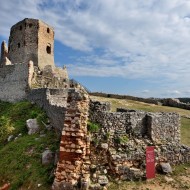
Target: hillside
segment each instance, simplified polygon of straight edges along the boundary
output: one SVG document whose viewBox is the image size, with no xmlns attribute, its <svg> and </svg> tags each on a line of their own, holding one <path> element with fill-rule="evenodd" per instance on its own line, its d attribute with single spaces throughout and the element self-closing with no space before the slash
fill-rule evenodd
<svg viewBox="0 0 190 190">
<path fill-rule="evenodd" d="M 53 172 L 53 165 L 43 166 L 41 162 L 42 152 L 47 148 L 53 151 L 58 149 L 59 140 L 56 135 L 53 131 L 49 131 L 44 127 L 43 123 L 48 123 L 47 117 L 45 113 L 38 107 L 28 102 L 22 102 L 14 104 L 2 102 L 0 102 L 0 187 L 4 185 L 5 183 L 10 182 L 11 184 L 10 190 L 25 189 L 40 189 L 45 190 L 50 189 L 54 177 Z M 40 126 L 40 133 L 33 135 L 29 135 L 26 127 L 26 120 L 32 118 L 37 118 L 38 122 Z M 13 135 L 12 141 L 8 142 L 7 139 L 9 135 Z"/>
<path fill-rule="evenodd" d="M 41 163 L 42 152 L 47 148 L 55 152 L 55 151 L 59 149 L 59 139 L 53 131 L 49 131 L 45 128 L 44 123 L 48 123 L 48 119 L 45 113 L 37 106 L 28 102 L 22 102 L 14 104 L 2 102 L 0 102 L 0 167 L 0 187 L 9 181 L 11 184 L 10 190 L 24 190 L 28 189 L 35 190 L 33 189 L 47 190 L 51 188 L 54 176 L 53 174 L 54 170 L 54 165 L 44 166 Z M 170 182 L 166 182 L 165 176 L 161 175 L 157 175 L 156 179 L 150 181 L 138 182 L 126 182 L 118 183 L 114 180 L 108 188 L 108 190 L 114 190 L 118 189 L 122 190 L 129 189 L 129 190 L 136 189 L 142 190 L 165 189 L 169 190 L 188 189 L 190 188 L 190 164 L 186 164 L 173 168 L 175 172 L 169 177 L 174 180 Z M 190 125 L 190 119 L 184 117 L 190 116 L 190 111 L 171 107 L 161 106 L 128 100 L 117 99 L 97 97 L 92 96 L 91 99 L 111 102 L 112 106 L 112 111 L 115 111 L 117 107 L 127 108 L 155 112 L 161 111 L 166 112 L 177 112 L 182 116 L 181 121 L 181 135 L 182 143 L 190 146 L 190 135 L 189 131 Z M 26 125 L 26 120 L 30 118 L 37 118 L 38 122 L 40 125 L 41 129 L 39 134 L 32 135 L 28 135 Z M 8 142 L 7 138 L 11 135 L 15 136 L 12 141 Z M 4 130 L 7 128 L 11 130 Z"/>
</svg>

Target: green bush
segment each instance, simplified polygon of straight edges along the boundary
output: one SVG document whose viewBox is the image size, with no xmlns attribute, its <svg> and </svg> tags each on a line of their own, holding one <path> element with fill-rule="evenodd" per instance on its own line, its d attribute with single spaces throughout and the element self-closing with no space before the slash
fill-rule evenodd
<svg viewBox="0 0 190 190">
<path fill-rule="evenodd" d="M 90 122 L 88 122 L 87 128 L 89 132 L 94 133 L 99 131 L 100 127 L 100 126 L 101 125 Z"/>
<path fill-rule="evenodd" d="M 115 143 L 118 144 L 124 144 L 128 142 L 129 140 L 127 135 L 123 135 L 125 136 L 117 136 L 114 140 Z"/>
<path fill-rule="evenodd" d="M 4 142 L 7 138 L 12 132 L 14 129 L 13 125 L 11 123 L 10 119 L 4 116 L 1 116 L 0 119 L 0 142 Z"/>
</svg>

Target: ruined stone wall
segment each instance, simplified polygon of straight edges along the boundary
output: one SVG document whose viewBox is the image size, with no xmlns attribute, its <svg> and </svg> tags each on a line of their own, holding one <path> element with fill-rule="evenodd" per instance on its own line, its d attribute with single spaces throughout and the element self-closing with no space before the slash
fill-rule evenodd
<svg viewBox="0 0 190 190">
<path fill-rule="evenodd" d="M 34 65 L 39 67 L 42 70 L 46 65 L 50 65 L 54 66 L 54 33 L 53 28 L 41 21 L 36 19 L 24 19 L 16 24 L 11 28 L 8 46 L 8 57 L 13 64 L 18 63 L 28 63 L 30 60 L 33 61 Z"/>
<path fill-rule="evenodd" d="M 90 162 L 90 139 L 87 133 L 87 127 L 89 99 L 88 95 L 80 89 L 70 89 L 68 93 L 66 113 L 65 116 L 64 129 L 63 127 L 60 148 L 60 156 L 56 171 L 55 176 L 53 187 L 54 190 L 63 190 L 82 189 L 86 189 L 89 185 L 89 180 L 90 174 L 89 170 Z"/>
<path fill-rule="evenodd" d="M 109 165 L 108 174 L 115 175 L 115 178 L 122 180 L 134 180 L 141 179 L 146 177 L 146 150 L 147 146 L 155 146 L 155 153 L 156 165 L 162 162 L 168 162 L 172 165 L 183 163 L 188 163 L 190 160 L 190 147 L 180 144 L 180 116 L 175 113 L 152 113 L 141 111 L 131 110 L 119 108 L 116 112 L 109 112 L 110 105 L 107 103 L 90 101 L 90 121 L 100 124 L 100 127 L 98 131 L 92 133 L 91 140 L 92 138 L 92 145 L 97 152 L 105 151 L 106 152 L 101 159 L 105 161 L 96 168 L 103 168 L 105 164 Z M 93 178 L 93 181 L 97 181 L 97 178 Z M 104 171 L 99 170 L 102 174 Z"/>
<path fill-rule="evenodd" d="M 190 160 L 190 147 L 176 143 L 158 144 L 160 145 L 151 144 L 151 141 L 150 141 L 146 139 L 130 139 L 129 141 L 124 144 L 120 145 L 114 145 L 109 143 L 109 147 L 107 156 L 110 169 L 114 172 L 116 176 L 120 178 L 122 180 L 135 180 L 145 178 L 146 170 L 146 147 L 151 145 L 155 146 L 155 163 L 156 165 L 162 162 L 167 162 L 171 164 L 171 165 L 175 165 L 184 163 L 188 163 Z"/>
<path fill-rule="evenodd" d="M 35 67 L 34 78 L 33 76 L 31 87 L 34 88 L 56 88 L 63 89 L 68 88 L 69 84 L 69 80 L 66 67 L 62 69 L 60 68 L 55 68 L 50 65 L 48 65 L 44 67 L 43 71 L 40 71 L 39 68 Z"/>
<path fill-rule="evenodd" d="M 161 143 L 171 142 L 180 143 L 180 118 L 179 114 L 175 113 L 148 113 L 147 116 L 147 121 L 148 131 L 149 135 L 154 142 Z"/>
<path fill-rule="evenodd" d="M 50 65 L 54 66 L 54 32 L 53 28 L 43 22 L 39 20 L 38 40 L 38 65 L 42 70 L 46 65 Z"/>
<path fill-rule="evenodd" d="M 102 126 L 103 133 L 116 134 L 127 134 L 136 138 L 142 138 L 146 137 L 154 141 L 179 142 L 180 140 L 180 116 L 175 113 L 151 113 L 142 111 L 118 109 L 119 112 L 111 112 L 105 111 L 106 105 L 91 101 L 90 108 L 90 115 L 89 119 L 93 122 L 98 123 Z"/>
<path fill-rule="evenodd" d="M 54 89 L 41 88 L 37 89 L 32 89 L 28 95 L 27 98 L 28 100 L 37 104 L 45 110 L 49 118 L 51 123 L 58 133 L 61 133 L 62 129 L 64 125 L 64 121 L 67 103 L 67 97 L 68 89 Z"/>
<path fill-rule="evenodd" d="M 19 22 L 13 26 L 12 27 L 10 33 L 8 45 L 8 56 L 10 60 L 13 64 L 18 63 L 27 63 L 31 60 L 35 63 L 33 64 L 37 66 L 38 62 L 38 29 L 39 27 L 38 20 L 34 19 L 23 19 L 25 20 Z"/>
<path fill-rule="evenodd" d="M 8 50 L 6 44 L 6 43 L 4 40 L 1 45 L 1 52 L 0 63 L 0 67 L 3 67 L 5 64 L 5 60 L 7 56 L 8 58 Z"/>
<path fill-rule="evenodd" d="M 5 101 L 14 102 L 26 99 L 26 95 L 29 89 L 29 72 L 32 76 L 32 72 L 31 74 L 30 69 L 32 70 L 32 64 L 30 68 L 27 63 L 26 65 L 25 63 L 23 64 L 7 65 L 6 67 L 0 68 L 0 100 Z"/>
</svg>

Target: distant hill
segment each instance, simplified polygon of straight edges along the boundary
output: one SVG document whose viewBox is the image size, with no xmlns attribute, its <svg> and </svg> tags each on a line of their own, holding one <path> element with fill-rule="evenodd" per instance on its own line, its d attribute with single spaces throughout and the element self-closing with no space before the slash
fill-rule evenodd
<svg viewBox="0 0 190 190">
<path fill-rule="evenodd" d="M 188 103 L 189 102 L 190 104 L 190 98 L 178 98 L 181 102 Z"/>
</svg>

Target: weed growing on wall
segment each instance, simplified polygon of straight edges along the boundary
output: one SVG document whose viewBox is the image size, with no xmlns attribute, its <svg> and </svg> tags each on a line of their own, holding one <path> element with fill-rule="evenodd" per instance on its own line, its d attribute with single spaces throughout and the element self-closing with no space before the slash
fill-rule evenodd
<svg viewBox="0 0 190 190">
<path fill-rule="evenodd" d="M 97 133 L 99 130 L 100 129 L 100 125 L 95 123 L 89 122 L 88 123 L 87 128 L 90 133 Z"/>
</svg>

